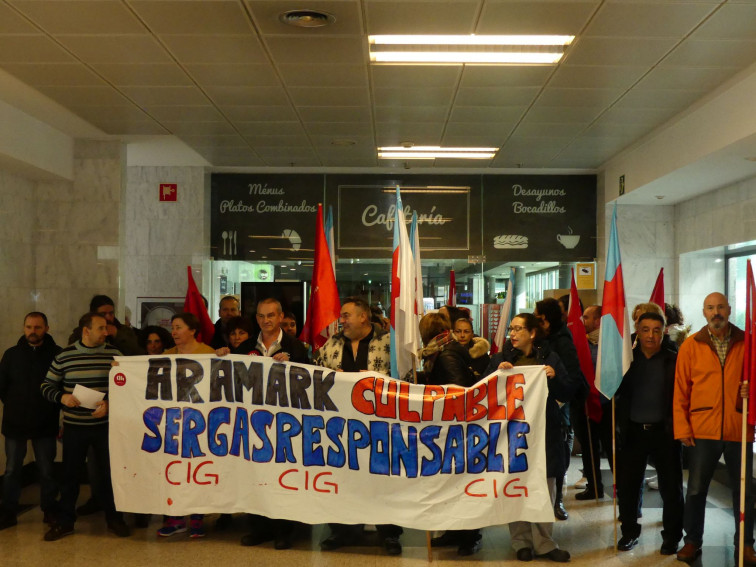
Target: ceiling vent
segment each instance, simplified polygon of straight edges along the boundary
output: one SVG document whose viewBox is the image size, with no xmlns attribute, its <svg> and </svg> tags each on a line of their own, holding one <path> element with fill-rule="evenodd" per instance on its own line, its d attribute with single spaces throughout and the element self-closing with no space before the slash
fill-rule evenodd
<svg viewBox="0 0 756 567">
<path fill-rule="evenodd" d="M 325 12 L 310 10 L 290 10 L 279 15 L 279 19 L 282 23 L 293 26 L 303 28 L 315 28 L 327 26 L 335 22 L 336 18 L 332 15 Z"/>
</svg>

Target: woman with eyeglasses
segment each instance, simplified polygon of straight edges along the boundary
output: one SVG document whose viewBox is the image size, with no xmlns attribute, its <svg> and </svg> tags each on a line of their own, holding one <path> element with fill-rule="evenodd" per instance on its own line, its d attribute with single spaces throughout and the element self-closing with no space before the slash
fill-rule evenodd
<svg viewBox="0 0 756 567">
<path fill-rule="evenodd" d="M 453 384 L 464 387 L 471 387 L 477 380 L 471 368 L 472 361 L 468 349 L 459 343 L 451 331 L 449 319 L 442 313 L 429 313 L 420 320 L 419 328 L 424 347 L 419 353 L 423 361 L 424 380 L 426 384 L 433 385 Z M 458 546 L 457 554 L 461 556 L 469 556 L 479 551 L 481 544 L 481 536 L 479 528 L 469 530 L 449 530 L 431 541 L 431 546 Z"/>
<path fill-rule="evenodd" d="M 556 478 L 565 474 L 565 462 L 559 406 L 558 401 L 568 401 L 574 394 L 576 387 L 557 354 L 550 349 L 548 344 L 544 339 L 544 334 L 539 320 L 534 314 L 522 313 L 514 317 L 509 328 L 509 338 L 501 351 L 493 356 L 486 374 L 494 372 L 498 369 L 508 369 L 518 366 L 544 365 L 548 382 L 548 393 L 546 405 L 546 452 L 547 480 L 553 507 L 556 494 Z M 517 559 L 521 561 L 531 561 L 536 556 L 546 558 L 556 562 L 567 562 L 571 559 L 568 551 L 559 548 L 552 538 L 553 522 L 538 523 L 519 521 L 508 524 Z"/>
</svg>

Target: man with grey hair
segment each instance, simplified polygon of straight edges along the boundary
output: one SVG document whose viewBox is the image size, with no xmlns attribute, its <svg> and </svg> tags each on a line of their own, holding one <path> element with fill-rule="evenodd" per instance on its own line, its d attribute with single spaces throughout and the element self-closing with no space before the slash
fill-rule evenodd
<svg viewBox="0 0 756 567">
<path fill-rule="evenodd" d="M 743 360 L 745 344 L 745 333 L 730 322 L 731 308 L 726 297 L 720 293 L 711 293 L 704 300 L 702 312 L 708 324 L 681 344 L 677 360 L 673 409 L 674 437 L 688 447 L 689 473 L 683 520 L 685 545 L 677 554 L 677 560 L 691 563 L 700 556 L 703 539 L 706 502 L 709 486 L 720 457 L 724 456 L 732 491 L 732 500 L 735 519 L 735 557 L 738 558 L 742 424 L 742 398 L 747 397 L 747 385 L 742 384 Z M 746 482 L 744 518 L 744 560 L 746 565 L 756 565 L 756 554 L 753 548 L 753 500 L 750 483 Z M 746 454 L 753 455 L 753 427 L 748 427 Z M 752 479 L 752 458 L 746 458 L 746 479 Z"/>
</svg>

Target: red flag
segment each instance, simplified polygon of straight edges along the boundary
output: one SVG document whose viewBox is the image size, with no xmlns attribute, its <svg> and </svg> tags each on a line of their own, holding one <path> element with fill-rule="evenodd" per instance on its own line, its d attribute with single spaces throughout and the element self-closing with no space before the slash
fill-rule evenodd
<svg viewBox="0 0 756 567">
<path fill-rule="evenodd" d="M 187 266 L 188 284 L 184 305 L 184 311 L 195 315 L 199 319 L 200 327 L 197 334 L 197 341 L 210 345 L 214 335 L 215 329 L 214 325 L 208 314 L 206 306 L 193 278 L 191 266 Z"/>
<path fill-rule="evenodd" d="M 450 276 L 449 291 L 447 305 L 456 306 L 456 288 L 455 273 L 452 268 L 450 271 Z"/>
<path fill-rule="evenodd" d="M 319 202 L 316 223 L 316 230 L 314 252 L 314 262 L 311 285 L 311 291 L 305 323 L 299 337 L 300 340 L 311 345 L 314 352 L 323 346 L 330 336 L 329 326 L 339 319 L 341 306 L 323 223 L 322 205 Z"/>
<path fill-rule="evenodd" d="M 576 349 L 581 370 L 589 386 L 590 390 L 586 405 L 586 413 L 590 419 L 597 423 L 601 421 L 602 415 L 602 410 L 599 393 L 595 385 L 595 372 L 580 307 L 580 302 L 576 286 L 573 268 L 572 275 L 567 325 L 571 332 L 574 345 Z"/>
<path fill-rule="evenodd" d="M 750 258 L 747 262 L 746 285 L 746 302 L 745 337 L 744 359 L 743 380 L 749 383 L 748 413 L 748 424 L 752 426 L 756 424 L 756 288 Z"/>
<path fill-rule="evenodd" d="M 664 283 L 663 268 L 661 268 L 654 287 L 649 301 L 658 305 L 662 309 L 663 313 L 665 309 L 664 292 Z"/>
</svg>

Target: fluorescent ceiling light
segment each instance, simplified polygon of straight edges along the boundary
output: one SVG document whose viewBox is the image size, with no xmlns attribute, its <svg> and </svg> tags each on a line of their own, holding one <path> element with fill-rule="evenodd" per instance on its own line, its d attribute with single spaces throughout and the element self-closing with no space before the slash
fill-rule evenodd
<svg viewBox="0 0 756 567">
<path fill-rule="evenodd" d="M 494 157 L 498 148 L 444 148 L 436 146 L 420 146 L 411 148 L 399 147 L 378 147 L 378 159 L 424 159 L 447 158 L 476 159 L 490 159 Z"/>
<path fill-rule="evenodd" d="M 575 36 L 541 35 L 375 35 L 369 37 L 369 43 L 377 45 L 490 45 L 546 46 L 565 46 L 571 44 Z"/>
<path fill-rule="evenodd" d="M 522 65 L 555 64 L 563 57 L 565 47 L 574 40 L 574 36 L 478 36 L 474 35 L 460 36 L 438 35 L 412 36 L 406 35 L 382 36 L 369 36 L 370 60 L 375 63 L 396 64 L 501 64 Z"/>
</svg>

